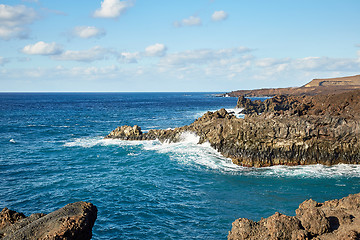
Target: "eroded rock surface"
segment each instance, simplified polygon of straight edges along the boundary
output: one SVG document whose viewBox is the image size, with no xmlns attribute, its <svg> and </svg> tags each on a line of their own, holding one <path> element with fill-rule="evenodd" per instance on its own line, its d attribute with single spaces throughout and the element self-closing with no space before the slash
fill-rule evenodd
<svg viewBox="0 0 360 240">
<path fill-rule="evenodd" d="M 4 208 L 0 214 L 0 239 L 8 240 L 12 239 L 22 239 L 33 240 L 37 239 L 48 240 L 52 240 L 65 239 L 70 240 L 74 239 L 81 240 L 87 240 L 92 238 L 92 228 L 97 217 L 97 209 L 93 204 L 84 202 L 77 202 L 75 203 L 69 204 L 64 207 L 46 215 L 41 213 L 33 214 L 27 217 L 23 214 Z"/>
<path fill-rule="evenodd" d="M 153 140 L 157 139 L 162 142 L 180 142 L 183 132 L 190 132 L 199 136 L 199 143 L 208 142 L 224 156 L 232 159 L 233 163 L 244 166 L 259 167 L 278 165 L 298 165 L 317 164 L 332 165 L 342 163 L 360 164 L 360 90 L 344 94 L 309 97 L 298 97 L 278 96 L 263 102 L 257 101 L 253 102 L 245 98 L 239 98 L 238 104 L 243 104 L 244 110 L 252 109 L 244 119 L 239 119 L 222 109 L 216 112 L 209 112 L 189 125 L 169 130 L 149 130 L 146 134 L 137 126 L 132 127 L 126 126 L 120 127 L 111 132 L 106 138 L 117 138 L 127 140 Z"/>
<path fill-rule="evenodd" d="M 263 102 L 259 100 L 252 101 L 244 96 L 239 97 L 237 104 L 237 108 L 243 108 L 243 113 L 248 114 L 259 114 L 272 112 L 277 115 L 284 114 L 292 116 L 293 115 L 301 116 L 304 115 L 312 115 L 321 116 L 325 115 L 336 116 L 341 116 L 342 118 L 349 119 L 360 118 L 360 90 L 345 93 L 311 96 L 293 96 L 277 95 L 273 98 L 267 99 Z"/>
<path fill-rule="evenodd" d="M 296 211 L 296 216 L 287 216 L 277 212 L 268 218 L 264 218 L 257 222 L 244 218 L 237 219 L 232 225 L 232 229 L 229 233 L 228 240 L 237 240 L 244 239 L 253 240 L 278 239 L 301 240 L 309 239 L 328 240 L 355 240 L 360 239 L 360 193 L 354 194 L 339 200 L 332 200 L 320 203 L 310 199 L 303 202 Z"/>
</svg>

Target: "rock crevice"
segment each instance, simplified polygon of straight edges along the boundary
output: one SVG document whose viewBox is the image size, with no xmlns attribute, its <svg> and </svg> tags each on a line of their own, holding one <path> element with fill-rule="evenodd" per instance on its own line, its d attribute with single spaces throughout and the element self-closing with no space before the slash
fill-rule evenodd
<svg viewBox="0 0 360 240">
<path fill-rule="evenodd" d="M 263 218 L 257 222 L 244 218 L 240 218 L 233 222 L 231 231 L 229 232 L 228 239 L 232 240 L 249 239 L 247 240 L 285 239 L 294 240 L 319 239 L 355 240 L 360 239 L 360 194 L 354 194 L 339 200 L 332 200 L 320 203 L 310 199 L 303 202 L 296 211 L 296 216 L 287 216 L 277 212 L 273 215 L 267 218 Z"/>
</svg>

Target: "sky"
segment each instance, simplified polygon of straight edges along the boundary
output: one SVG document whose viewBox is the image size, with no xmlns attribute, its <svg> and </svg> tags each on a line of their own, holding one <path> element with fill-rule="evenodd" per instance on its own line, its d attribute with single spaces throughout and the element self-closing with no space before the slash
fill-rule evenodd
<svg viewBox="0 0 360 240">
<path fill-rule="evenodd" d="M 295 87 L 303 85 L 315 78 L 327 78 L 356 75 L 360 74 L 360 0 L 193 0 L 79 0 L 75 1 L 63 0 L 0 0 L 0 92 L 227 92 L 232 90 L 277 87 Z"/>
</svg>

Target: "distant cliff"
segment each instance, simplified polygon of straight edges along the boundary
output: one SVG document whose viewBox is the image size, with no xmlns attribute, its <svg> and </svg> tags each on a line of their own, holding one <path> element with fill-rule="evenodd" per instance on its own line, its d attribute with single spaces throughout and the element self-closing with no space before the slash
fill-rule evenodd
<svg viewBox="0 0 360 240">
<path fill-rule="evenodd" d="M 310 82 L 303 86 L 306 87 L 310 87 L 329 86 L 360 86 L 360 75 L 355 75 L 357 76 L 352 76 L 336 78 L 322 79 L 314 79 Z"/>
<path fill-rule="evenodd" d="M 344 77 L 338 78 L 318 79 L 314 79 L 310 82 L 301 87 L 279 88 L 258 89 L 252 90 L 240 90 L 234 91 L 224 94 L 224 96 L 238 97 L 241 96 L 249 97 L 266 96 L 271 97 L 277 95 L 283 95 L 300 96 L 304 95 L 311 96 L 325 94 L 340 93 L 358 89 L 360 89 L 360 74 L 355 76 Z"/>
</svg>

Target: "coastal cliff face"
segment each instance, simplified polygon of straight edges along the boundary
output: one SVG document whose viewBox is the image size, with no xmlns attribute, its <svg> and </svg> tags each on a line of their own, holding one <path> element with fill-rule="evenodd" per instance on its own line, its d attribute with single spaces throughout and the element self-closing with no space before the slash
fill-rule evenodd
<svg viewBox="0 0 360 240">
<path fill-rule="evenodd" d="M 296 211 L 296 216 L 287 216 L 277 212 L 268 218 L 264 218 L 257 222 L 244 218 L 237 219 L 232 225 L 232 229 L 229 233 L 228 240 L 238 240 L 243 239 L 254 240 L 277 239 L 302 240 L 309 239 L 318 239 L 355 240 L 360 239 L 360 193 L 349 196 L 339 200 L 332 200 L 320 203 L 310 199 L 303 202 Z"/>
<path fill-rule="evenodd" d="M 41 213 L 33 214 L 27 217 L 23 214 L 4 208 L 0 213 L 0 239 L 6 240 L 15 239 L 24 239 L 33 240 L 37 239 L 50 240 L 62 239 L 73 240 L 87 240 L 92 238 L 92 228 L 97 217 L 97 209 L 93 204 L 84 202 L 77 202 L 75 203 L 69 204 L 64 207 L 46 215 Z"/>
<path fill-rule="evenodd" d="M 199 143 L 208 142 L 224 156 L 232 159 L 233 163 L 243 166 L 258 167 L 277 165 L 298 165 L 317 164 L 332 165 L 340 163 L 360 164 L 360 145 L 359 141 L 360 133 L 359 117 L 360 109 L 360 91 L 342 94 L 307 97 L 277 96 L 263 102 L 257 101 L 253 102 L 240 96 L 238 103 L 238 107 L 244 108 L 244 112 L 249 114 L 243 119 L 239 119 L 222 109 L 214 113 L 210 112 L 207 113 L 190 125 L 170 130 L 150 130 L 144 134 L 139 127 L 121 126 L 104 138 L 117 138 L 127 140 L 153 140 L 157 139 L 162 142 L 176 142 L 181 140 L 182 133 L 187 132 L 195 133 L 200 137 Z"/>
<path fill-rule="evenodd" d="M 272 97 L 277 95 L 298 96 L 304 96 L 302 95 L 311 96 L 323 94 L 330 94 L 346 92 L 353 90 L 360 89 L 360 74 L 355 76 L 351 76 L 338 78 L 318 79 L 314 79 L 308 83 L 303 86 L 299 87 L 279 88 L 256 89 L 252 90 L 240 90 L 234 91 L 224 94 L 224 96 L 239 97 L 239 96 L 254 97 L 265 96 Z"/>
<path fill-rule="evenodd" d="M 355 75 L 357 76 L 352 76 L 336 78 L 320 79 L 314 79 L 310 82 L 305 85 L 304 87 L 309 87 L 328 86 L 360 86 L 360 75 Z"/>
</svg>

